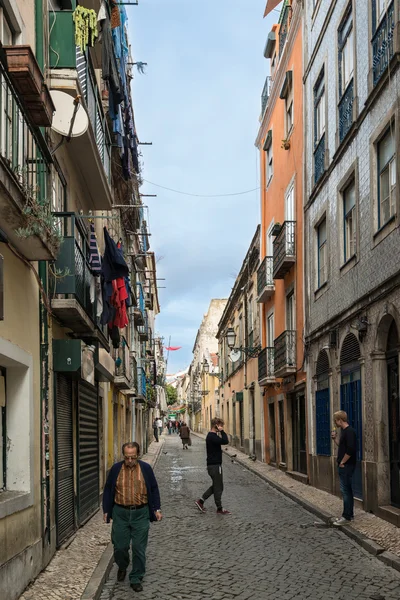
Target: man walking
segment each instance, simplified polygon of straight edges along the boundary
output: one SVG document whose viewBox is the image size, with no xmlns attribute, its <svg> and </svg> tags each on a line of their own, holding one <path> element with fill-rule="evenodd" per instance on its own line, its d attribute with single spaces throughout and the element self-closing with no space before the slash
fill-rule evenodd
<svg viewBox="0 0 400 600">
<path fill-rule="evenodd" d="M 160 496 L 157 482 L 152 467 L 139 459 L 140 447 L 135 441 L 123 445 L 122 450 L 124 460 L 114 464 L 111 468 L 104 488 L 103 503 L 104 522 L 109 523 L 112 519 L 112 540 L 114 547 L 114 559 L 118 567 L 117 580 L 124 581 L 129 563 L 129 548 L 132 543 L 132 569 L 129 576 L 131 588 L 138 593 L 143 589 L 141 582 L 145 574 L 146 562 L 146 552 L 150 522 L 161 521 Z"/>
<path fill-rule="evenodd" d="M 340 488 L 343 498 L 343 505 L 344 505 L 342 517 L 333 523 L 334 526 L 341 526 L 349 522 L 354 519 L 354 498 L 352 484 L 352 480 L 356 465 L 356 455 L 357 443 L 355 430 L 349 425 L 348 420 L 347 413 L 343 411 L 339 411 L 334 414 L 334 419 L 335 425 L 341 429 L 340 439 L 338 439 L 336 431 L 332 431 L 332 438 L 338 447 L 337 459 L 340 484 Z"/>
<path fill-rule="evenodd" d="M 211 430 L 208 434 L 206 439 L 207 459 L 207 471 L 212 480 L 212 484 L 209 489 L 205 492 L 201 498 L 195 501 L 196 506 L 201 512 L 205 512 L 204 502 L 211 496 L 214 495 L 214 499 L 217 509 L 217 514 L 226 515 L 232 514 L 229 511 L 222 508 L 223 477 L 222 470 L 222 445 L 229 445 L 229 440 L 225 432 L 223 431 L 224 421 L 218 418 L 213 418 L 211 422 Z"/>
<path fill-rule="evenodd" d="M 157 423 L 159 430 L 159 434 L 161 437 L 163 430 L 163 422 L 161 418 L 159 418 L 157 419 Z"/>
<path fill-rule="evenodd" d="M 159 430 L 158 425 L 158 420 L 155 418 L 153 422 L 153 431 L 154 437 L 156 442 L 159 442 L 158 434 Z"/>
</svg>

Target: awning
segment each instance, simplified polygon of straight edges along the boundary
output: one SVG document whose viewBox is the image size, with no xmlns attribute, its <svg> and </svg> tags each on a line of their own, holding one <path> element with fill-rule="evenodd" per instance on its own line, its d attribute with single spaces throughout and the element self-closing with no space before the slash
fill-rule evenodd
<svg viewBox="0 0 400 600">
<path fill-rule="evenodd" d="M 266 8 L 264 13 L 264 17 L 265 17 L 275 8 L 280 4 L 282 0 L 267 0 L 267 3 Z"/>
</svg>

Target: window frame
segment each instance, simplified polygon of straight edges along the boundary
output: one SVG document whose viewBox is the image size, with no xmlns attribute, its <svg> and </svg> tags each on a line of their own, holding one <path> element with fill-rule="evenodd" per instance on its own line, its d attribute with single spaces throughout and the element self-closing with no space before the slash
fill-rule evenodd
<svg viewBox="0 0 400 600">
<path fill-rule="evenodd" d="M 396 200 L 397 173 L 396 172 L 396 140 L 395 123 L 392 121 L 384 131 L 381 137 L 377 141 L 375 145 L 377 176 L 377 191 L 378 231 L 381 229 L 395 217 L 397 213 Z M 388 196 L 390 212 L 389 218 L 382 223 L 382 212 L 381 189 L 381 179 L 382 175 L 388 168 L 389 186 L 389 196 Z M 391 157 L 381 169 L 380 163 L 380 146 L 388 135 L 393 135 L 393 140 L 394 150 Z M 391 178 L 392 168 L 395 176 L 395 182 L 393 188 L 391 186 Z M 393 196 L 393 213 L 391 212 L 392 206 L 392 194 Z"/>
<path fill-rule="evenodd" d="M 286 139 L 288 139 L 292 133 L 294 126 L 294 102 L 293 85 L 293 81 L 288 88 L 287 94 L 285 100 L 285 129 Z M 290 124 L 289 122 L 289 113 L 290 114 Z"/>
<path fill-rule="evenodd" d="M 318 77 L 316 82 L 314 86 L 314 150 L 316 149 L 326 132 L 326 111 L 325 78 L 325 66 L 323 66 Z M 323 128 L 319 132 L 318 121 L 318 114 L 321 114 L 321 109 L 322 107 L 323 121 Z M 323 101 L 323 107 L 321 105 Z"/>
<path fill-rule="evenodd" d="M 355 67 L 354 44 L 354 20 L 352 4 L 352 0 L 350 0 L 340 24 L 337 35 L 338 45 L 338 81 L 339 101 L 343 96 L 354 78 Z M 348 56 L 351 57 L 352 69 L 347 80 L 345 79 L 346 71 L 345 67 L 347 63 L 344 60 L 348 50 Z"/>
<path fill-rule="evenodd" d="M 327 220 L 325 215 L 318 224 L 316 228 L 317 240 L 317 290 L 327 283 L 328 279 L 328 272 L 327 249 L 327 244 L 328 240 L 327 231 Z M 324 271 L 325 277 L 323 282 L 321 276 L 321 254 L 323 250 L 324 262 Z M 320 238 L 321 232 L 321 227 L 325 224 L 325 239 L 321 242 Z"/>
<path fill-rule="evenodd" d="M 296 309 L 294 289 L 292 289 L 286 296 L 286 308 L 285 312 L 286 324 L 286 331 L 296 331 Z"/>
<path fill-rule="evenodd" d="M 344 265 L 357 254 L 358 233 L 357 212 L 357 199 L 356 192 L 357 192 L 355 179 L 352 178 L 345 187 L 342 192 L 343 223 L 343 253 Z M 353 228 L 353 252 L 347 252 L 348 238 L 348 228 L 349 218 L 350 214 L 352 218 Z M 352 187 L 354 191 L 354 203 L 350 210 L 346 212 L 346 199 L 348 192 Z"/>
</svg>

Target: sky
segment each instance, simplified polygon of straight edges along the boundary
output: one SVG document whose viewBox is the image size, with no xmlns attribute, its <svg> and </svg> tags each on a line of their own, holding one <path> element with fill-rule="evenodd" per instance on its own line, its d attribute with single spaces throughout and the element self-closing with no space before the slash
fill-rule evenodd
<svg viewBox="0 0 400 600">
<path fill-rule="evenodd" d="M 157 194 L 157 198 L 143 198 L 149 207 L 148 216 L 151 249 L 156 253 L 161 311 L 156 320 L 156 333 L 164 337 L 164 345 L 182 346 L 181 350 L 169 354 L 168 373 L 174 373 L 184 369 L 192 361 L 192 350 L 198 328 L 212 298 L 228 298 L 260 218 L 260 191 L 243 195 L 215 198 L 191 197 L 155 187 L 150 182 L 178 191 L 207 195 L 228 194 L 251 190 L 259 187 L 259 170 L 257 152 L 254 144 L 259 126 L 260 98 L 268 68 L 263 52 L 267 36 L 273 22 L 277 22 L 279 14 L 275 12 L 263 20 L 266 0 L 139 0 L 139 6 L 127 7 L 129 33 L 134 61 L 147 62 L 146 75 L 135 74 L 132 89 L 137 133 L 141 142 L 152 142 L 152 146 L 141 146 L 144 183 L 141 194 Z"/>
</svg>

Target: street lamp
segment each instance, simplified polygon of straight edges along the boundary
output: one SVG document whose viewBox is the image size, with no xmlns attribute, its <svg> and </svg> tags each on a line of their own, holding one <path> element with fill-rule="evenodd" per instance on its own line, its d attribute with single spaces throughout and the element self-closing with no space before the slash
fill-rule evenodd
<svg viewBox="0 0 400 600">
<path fill-rule="evenodd" d="M 203 372 L 207 374 L 208 374 L 210 370 L 210 366 L 207 360 L 204 357 L 203 364 Z"/>
<path fill-rule="evenodd" d="M 251 358 L 257 357 L 261 349 L 260 345 L 253 347 L 245 347 L 241 346 L 236 348 L 235 346 L 236 338 L 236 334 L 233 328 L 229 327 L 225 335 L 226 342 L 230 350 L 234 352 L 238 351 L 239 352 L 243 353 Z"/>
<path fill-rule="evenodd" d="M 226 336 L 226 340 L 229 348 L 232 349 L 234 348 L 236 339 L 236 334 L 233 328 L 231 327 L 227 329 Z"/>
</svg>

